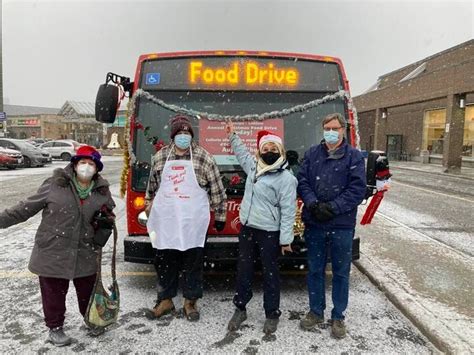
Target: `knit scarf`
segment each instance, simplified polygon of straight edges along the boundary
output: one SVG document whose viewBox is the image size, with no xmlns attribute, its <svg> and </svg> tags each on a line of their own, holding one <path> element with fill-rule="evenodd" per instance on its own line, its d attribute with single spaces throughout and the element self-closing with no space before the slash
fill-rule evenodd
<svg viewBox="0 0 474 355">
<path fill-rule="evenodd" d="M 73 174 L 72 180 L 78 194 L 81 200 L 82 200 L 86 199 L 89 195 L 95 184 L 95 182 L 93 179 L 87 188 L 82 187 L 77 180 L 76 176 L 74 175 Z"/>
</svg>

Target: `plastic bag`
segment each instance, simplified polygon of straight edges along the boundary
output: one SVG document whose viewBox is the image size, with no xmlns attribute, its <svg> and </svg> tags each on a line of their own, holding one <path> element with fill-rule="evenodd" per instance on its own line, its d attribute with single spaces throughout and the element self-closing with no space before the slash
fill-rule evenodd
<svg viewBox="0 0 474 355">
<path fill-rule="evenodd" d="M 114 242 L 112 261 L 112 285 L 110 286 L 108 292 L 103 286 L 101 274 L 101 264 L 102 250 L 100 249 L 97 256 L 98 268 L 96 281 L 89 302 L 84 318 L 85 323 L 91 328 L 95 329 L 100 328 L 104 328 L 116 322 L 118 318 L 120 306 L 120 296 L 118 284 L 116 278 L 116 272 L 115 268 L 116 258 L 117 230 L 114 224 L 113 228 Z"/>
</svg>

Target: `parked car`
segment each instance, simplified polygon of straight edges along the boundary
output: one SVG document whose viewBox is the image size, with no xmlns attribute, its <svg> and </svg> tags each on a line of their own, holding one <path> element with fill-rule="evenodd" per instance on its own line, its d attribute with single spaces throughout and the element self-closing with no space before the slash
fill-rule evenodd
<svg viewBox="0 0 474 355">
<path fill-rule="evenodd" d="M 50 139 L 40 138 L 31 138 L 33 139 L 28 139 L 27 142 L 37 147 L 38 147 L 43 144 L 49 141 L 50 141 Z"/>
<path fill-rule="evenodd" d="M 41 145 L 40 148 L 46 150 L 51 154 L 53 158 L 61 159 L 67 161 L 71 159 L 71 157 L 75 155 L 76 151 L 79 147 L 83 145 L 73 140 L 54 140 Z"/>
<path fill-rule="evenodd" d="M 15 169 L 18 167 L 23 165 L 23 157 L 21 152 L 17 150 L 9 149 L 2 147 L 0 147 L 0 167 L 5 167 L 9 169 Z"/>
<path fill-rule="evenodd" d="M 52 156 L 47 150 L 40 148 L 42 147 L 37 147 L 41 152 L 43 156 L 43 157 L 47 159 L 46 163 L 52 163 Z"/>
<path fill-rule="evenodd" d="M 0 138 L 0 146 L 8 149 L 12 149 L 20 151 L 24 159 L 23 164 L 26 167 L 43 166 L 48 162 L 48 158 L 43 155 L 40 149 L 35 147 L 24 140 L 15 139 L 7 138 Z"/>
</svg>

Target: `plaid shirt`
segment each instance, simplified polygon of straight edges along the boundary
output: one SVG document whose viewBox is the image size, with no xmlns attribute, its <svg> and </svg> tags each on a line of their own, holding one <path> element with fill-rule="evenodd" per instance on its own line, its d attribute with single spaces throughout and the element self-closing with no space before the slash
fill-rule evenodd
<svg viewBox="0 0 474 355">
<path fill-rule="evenodd" d="M 193 142 L 192 145 L 193 165 L 198 183 L 203 189 L 207 191 L 210 198 L 210 205 L 215 213 L 215 219 L 224 222 L 226 219 L 226 196 L 225 191 L 217 165 L 211 154 L 197 144 Z M 190 156 L 189 152 L 182 156 L 176 155 L 174 150 L 170 153 L 171 146 L 167 145 L 154 155 L 152 162 L 152 167 L 149 178 L 145 198 L 150 206 L 159 188 L 161 179 L 161 173 L 164 167 L 167 158 L 169 153 L 169 160 L 190 160 Z"/>
</svg>

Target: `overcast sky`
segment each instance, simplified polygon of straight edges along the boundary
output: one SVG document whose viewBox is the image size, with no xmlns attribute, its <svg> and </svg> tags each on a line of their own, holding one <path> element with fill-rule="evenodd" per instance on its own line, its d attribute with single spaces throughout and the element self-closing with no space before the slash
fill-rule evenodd
<svg viewBox="0 0 474 355">
<path fill-rule="evenodd" d="M 474 1 L 294 1 L 290 0 L 244 1 L 230 0 L 118 1 L 43 1 L 3 0 L 2 20 L 4 93 L 5 103 L 49 107 L 59 107 L 67 100 L 94 102 L 98 84 L 103 82 L 108 70 L 133 77 L 138 56 L 145 53 L 188 50 L 239 49 L 295 52 L 336 56 L 343 60 L 353 96 L 361 93 L 374 83 L 379 75 L 386 73 L 473 38 L 474 34 L 473 14 Z"/>
</svg>

